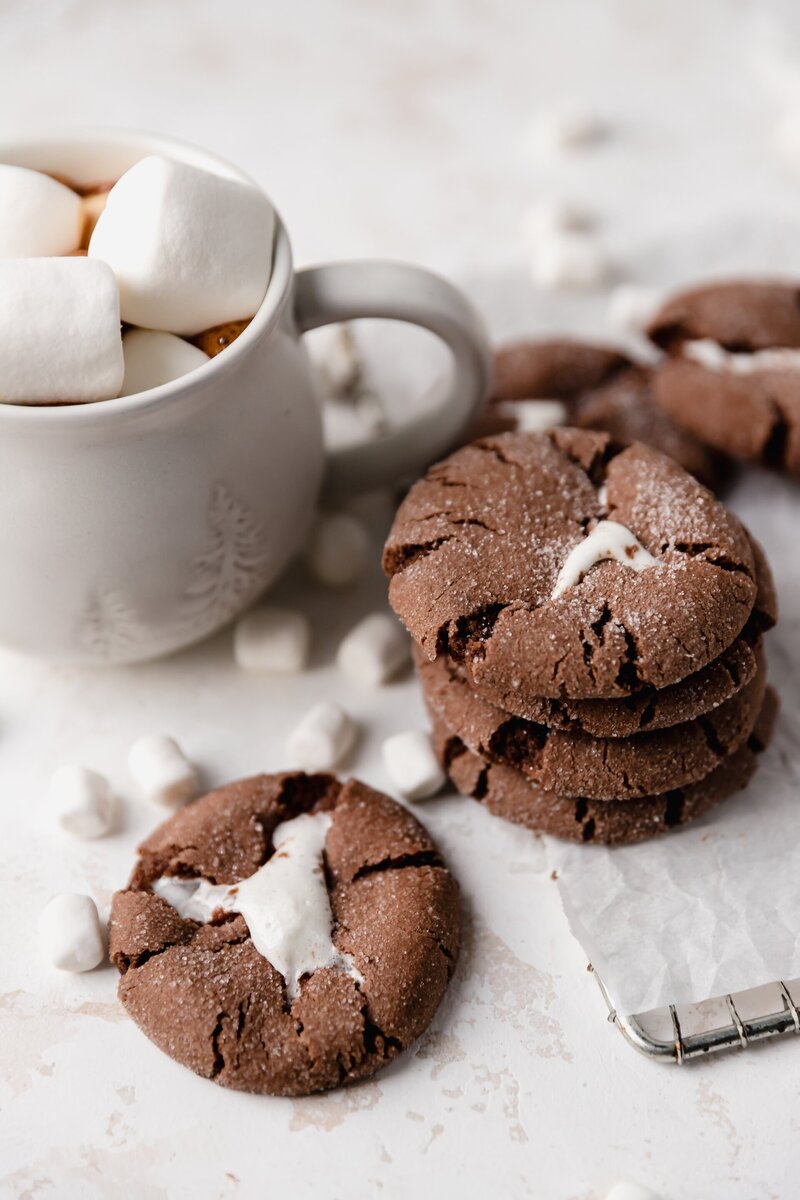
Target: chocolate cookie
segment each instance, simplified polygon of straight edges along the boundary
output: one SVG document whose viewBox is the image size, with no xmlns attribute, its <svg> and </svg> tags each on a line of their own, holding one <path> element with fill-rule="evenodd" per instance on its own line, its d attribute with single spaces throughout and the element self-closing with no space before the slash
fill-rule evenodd
<svg viewBox="0 0 800 1200">
<path fill-rule="evenodd" d="M 519 428 L 515 411 L 520 409 L 519 401 L 560 400 L 564 406 L 566 419 L 562 423 L 582 428 L 608 431 L 615 440 L 626 443 L 640 441 L 667 454 L 714 491 L 718 490 L 730 473 L 730 461 L 675 422 L 657 402 L 654 390 L 655 372 L 611 348 L 568 340 L 528 341 L 499 348 L 494 359 L 494 388 L 480 431 L 483 435 Z"/>
<path fill-rule="evenodd" d="M 757 594 L 755 604 L 742 633 L 721 655 L 699 671 L 677 683 L 662 689 L 645 688 L 623 699 L 615 700 L 561 700 L 527 696 L 512 685 L 499 698 L 499 707 L 510 714 L 558 729 L 581 730 L 595 737 L 626 737 L 642 731 L 668 728 L 696 718 L 717 708 L 735 695 L 755 677 L 757 665 L 757 651 L 762 634 L 775 625 L 777 617 L 777 599 L 771 570 L 759 543 L 748 534 L 756 566 Z M 472 689 L 490 702 L 494 697 L 472 679 Z"/>
<path fill-rule="evenodd" d="M 703 780 L 659 796 L 611 803 L 583 799 L 565 799 L 542 790 L 513 768 L 489 763 L 473 753 L 440 721 L 434 721 L 434 741 L 438 757 L 456 788 L 462 793 L 480 801 L 493 814 L 534 831 L 572 840 L 612 844 L 626 844 L 642 841 L 685 825 L 746 786 L 756 770 L 759 755 L 769 742 L 777 709 L 777 697 L 772 689 L 768 687 L 756 727 L 746 742 Z"/>
<path fill-rule="evenodd" d="M 800 473 L 800 287 L 777 283 L 733 282 L 714 284 L 684 292 L 668 301 L 649 325 L 648 334 L 668 355 L 656 378 L 656 397 L 666 412 L 688 430 L 731 455 Z"/>
<path fill-rule="evenodd" d="M 491 762 L 515 768 L 541 788 L 562 797 L 580 797 L 611 802 L 655 795 L 683 787 L 705 777 L 750 737 L 762 705 L 767 675 L 762 660 L 754 679 L 720 707 L 689 722 L 666 729 L 641 733 L 625 738 L 598 738 L 579 731 L 558 730 L 510 715 L 473 693 L 462 668 L 442 655 L 433 662 L 420 661 L 418 671 L 428 708 L 474 753 Z"/>
<path fill-rule="evenodd" d="M 460 932 L 459 891 L 424 829 L 404 808 L 361 783 L 299 774 L 260 776 L 230 784 L 202 798 L 166 821 L 144 842 L 128 887 L 113 897 L 110 925 L 110 954 L 121 973 L 118 995 L 130 1016 L 156 1045 L 191 1070 L 224 1086 L 255 1093 L 299 1096 L 368 1077 L 390 1061 L 425 1030 L 438 1008 L 458 956 Z"/>
<path fill-rule="evenodd" d="M 702 485 L 669 458 L 639 443 L 623 448 L 605 434 L 561 428 L 545 434 L 502 434 L 467 445 L 436 465 L 409 492 L 398 511 L 383 554 L 391 604 L 429 659 L 443 652 L 464 663 L 474 681 L 499 702 L 512 686 L 524 698 L 617 698 L 647 687 L 664 688 L 696 672 L 721 654 L 741 632 L 753 608 L 756 592 L 754 555 L 742 527 Z"/>
</svg>

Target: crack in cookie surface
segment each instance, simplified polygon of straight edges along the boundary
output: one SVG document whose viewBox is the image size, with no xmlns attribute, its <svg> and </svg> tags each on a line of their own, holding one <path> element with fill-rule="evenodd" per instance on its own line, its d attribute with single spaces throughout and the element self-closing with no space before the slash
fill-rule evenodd
<svg viewBox="0 0 800 1200">
<path fill-rule="evenodd" d="M 768 688 L 756 728 L 746 743 L 722 761 L 712 773 L 697 783 L 656 796 L 607 803 L 586 798 L 565 798 L 541 789 L 513 768 L 487 762 L 472 751 L 438 719 L 434 719 L 434 741 L 439 758 L 454 785 L 460 792 L 481 802 L 492 814 L 536 832 L 572 840 L 600 842 L 611 845 L 634 843 L 680 829 L 747 785 L 758 766 L 758 757 L 769 744 L 777 706 L 777 696 Z"/>
<path fill-rule="evenodd" d="M 750 683 L 711 713 L 665 730 L 641 732 L 625 738 L 597 738 L 580 731 L 552 729 L 509 715 L 474 693 L 462 668 L 451 660 L 441 658 L 432 663 L 420 661 L 418 668 L 425 698 L 431 713 L 453 731 L 469 749 L 490 762 L 516 769 L 548 793 L 610 802 L 656 794 L 692 783 L 711 773 L 723 758 L 738 748 L 750 736 L 762 704 L 767 678 L 763 661 Z"/>
</svg>

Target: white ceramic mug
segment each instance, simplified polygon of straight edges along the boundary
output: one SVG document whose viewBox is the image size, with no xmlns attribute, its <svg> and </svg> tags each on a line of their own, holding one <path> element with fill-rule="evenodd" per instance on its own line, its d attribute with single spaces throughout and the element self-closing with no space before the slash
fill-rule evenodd
<svg viewBox="0 0 800 1200">
<path fill-rule="evenodd" d="M 37 656 L 66 661 L 120 663 L 160 656 L 209 635 L 246 607 L 274 580 L 301 545 L 314 512 L 324 473 L 332 490 L 363 489 L 412 474 L 451 447 L 477 411 L 488 384 L 489 356 L 483 325 L 462 294 L 445 281 L 417 267 L 376 261 L 333 264 L 294 272 L 289 239 L 278 218 L 273 272 L 261 307 L 239 339 L 201 370 L 142 394 L 94 404 L 49 408 L 0 405 L 0 645 Z M 444 402 L 372 443 L 345 447 L 326 458 L 313 376 L 300 335 L 314 327 L 361 317 L 391 318 L 421 325 L 441 337 L 452 353 L 453 368 Z M 116 178 L 143 156 L 157 152 L 244 180 L 248 177 L 215 156 L 163 137 L 106 131 L 0 145 L 0 161 L 62 173 L 81 183 Z"/>
</svg>

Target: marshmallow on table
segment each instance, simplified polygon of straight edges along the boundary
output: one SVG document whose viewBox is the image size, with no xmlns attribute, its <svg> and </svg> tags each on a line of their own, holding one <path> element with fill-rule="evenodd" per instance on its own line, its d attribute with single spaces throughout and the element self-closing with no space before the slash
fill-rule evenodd
<svg viewBox="0 0 800 1200">
<path fill-rule="evenodd" d="M 521 231 L 523 242 L 530 250 L 534 250 L 543 240 L 552 234 L 567 231 L 586 231 L 591 225 L 591 219 L 586 211 L 576 205 L 564 200 L 552 199 L 538 201 L 530 205 L 523 214 L 521 225 Z"/>
<path fill-rule="evenodd" d="M 84 214 L 81 198 L 67 186 L 38 171 L 6 164 L 0 164 L 0 258 L 50 257 L 67 254 L 80 246 L 84 223 Z"/>
<path fill-rule="evenodd" d="M 601 244 L 596 236 L 588 232 L 554 231 L 542 240 L 532 253 L 530 265 L 534 284 L 549 290 L 562 289 L 588 290 L 600 287 L 609 278 L 610 266 Z"/>
<path fill-rule="evenodd" d="M 78 403 L 110 399 L 118 395 L 123 381 L 123 360 L 118 291 L 114 276 L 107 264 L 79 257 L 0 259 L 0 403 L 48 404 L 58 401 Z"/>
<path fill-rule="evenodd" d="M 362 377 L 363 367 L 356 345 L 351 326 L 346 323 L 332 326 L 325 326 L 315 331 L 314 338 L 309 344 L 309 351 L 313 361 L 320 369 L 331 395 L 338 399 L 351 397 Z"/>
<path fill-rule="evenodd" d="M 308 660 L 311 638 L 310 624 L 305 615 L 297 611 L 274 607 L 263 607 L 248 612 L 238 621 L 234 629 L 233 642 L 234 655 L 237 665 L 246 670 L 279 673 L 293 673 L 303 670 Z"/>
<path fill-rule="evenodd" d="M 195 798 L 198 790 L 198 779 L 196 769 L 186 758 L 175 740 L 165 735 L 150 735 L 139 739 L 129 750 L 129 770 L 146 797 L 157 804 L 168 807 L 176 807 Z"/>
<path fill-rule="evenodd" d="M 534 120 L 531 132 L 531 141 L 534 149 L 547 154 L 556 154 L 562 151 L 584 148 L 601 140 L 607 132 L 606 125 L 598 115 L 585 108 L 574 106 L 539 114 Z"/>
<path fill-rule="evenodd" d="M 41 912 L 38 925 L 39 942 L 42 953 L 51 965 L 61 970 L 71 972 L 87 972 L 98 966 L 105 957 L 105 940 L 96 905 L 89 895 L 69 893 L 62 893 L 54 896 Z"/>
<path fill-rule="evenodd" d="M 501 401 L 494 404 L 492 410 L 503 418 L 514 421 L 519 432 L 541 432 L 569 423 L 569 415 L 567 407 L 562 401 L 553 399 L 532 399 L 515 401 Z"/>
<path fill-rule="evenodd" d="M 160 156 L 148 156 L 126 171 L 112 188 L 89 243 L 89 257 L 108 261 L 119 281 L 122 320 L 140 327 L 193 335 L 226 322 L 253 316 L 264 298 L 271 271 L 275 215 L 267 197 L 257 187 Z"/>
<path fill-rule="evenodd" d="M 97 772 L 79 765 L 67 765 L 58 769 L 52 777 L 49 796 L 53 819 L 64 831 L 83 839 L 91 839 L 103 836 L 109 831 L 113 823 L 114 803 L 112 791 L 107 779 Z"/>
<path fill-rule="evenodd" d="M 196 346 L 173 334 L 145 329 L 130 329 L 123 338 L 124 378 L 120 395 L 125 396 L 140 393 L 169 382 L 197 369 L 209 361 L 208 355 Z"/>
<path fill-rule="evenodd" d="M 341 707 L 331 702 L 322 701 L 312 707 L 290 735 L 288 742 L 289 755 L 298 766 L 306 770 L 330 770 L 336 768 L 354 744 L 358 730 L 357 725 Z"/>
<path fill-rule="evenodd" d="M 306 543 L 305 560 L 311 572 L 318 581 L 332 587 L 343 587 L 354 583 L 362 573 L 369 550 L 369 534 L 360 520 L 348 513 L 321 514 L 317 520 Z"/>
<path fill-rule="evenodd" d="M 411 801 L 426 799 L 440 791 L 445 782 L 445 773 L 435 755 L 431 739 L 427 733 L 417 730 L 411 730 L 392 735 L 383 742 L 382 751 L 385 766 L 393 785 L 402 796 Z"/>
<path fill-rule="evenodd" d="M 608 316 L 611 323 L 619 329 L 628 332 L 642 332 L 662 304 L 663 296 L 657 289 L 643 285 L 626 284 L 619 286 L 612 291 L 609 301 Z"/>
<path fill-rule="evenodd" d="M 337 662 L 341 670 L 351 678 L 373 686 L 386 683 L 400 672 L 410 661 L 410 641 L 406 631 L 396 617 L 384 612 L 377 612 L 368 615 L 358 622 L 342 640 L 337 653 Z"/>
</svg>

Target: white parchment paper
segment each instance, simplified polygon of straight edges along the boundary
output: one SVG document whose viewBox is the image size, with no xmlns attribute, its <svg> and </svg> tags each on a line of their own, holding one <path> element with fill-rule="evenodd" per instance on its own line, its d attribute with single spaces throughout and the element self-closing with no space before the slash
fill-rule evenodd
<svg viewBox="0 0 800 1200">
<path fill-rule="evenodd" d="M 572 927 L 621 1012 L 638 1013 L 671 1003 L 683 1004 L 753 987 L 775 980 L 800 978 L 800 602 L 800 488 L 796 483 L 754 470 L 746 473 L 728 500 L 765 547 L 775 574 L 780 606 L 779 626 L 766 637 L 771 682 L 778 689 L 782 708 L 773 740 L 750 787 L 685 829 L 643 845 L 613 848 L 549 842 L 549 856 L 558 874 L 563 903 Z"/>
</svg>

